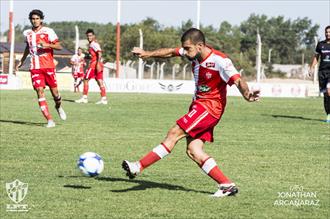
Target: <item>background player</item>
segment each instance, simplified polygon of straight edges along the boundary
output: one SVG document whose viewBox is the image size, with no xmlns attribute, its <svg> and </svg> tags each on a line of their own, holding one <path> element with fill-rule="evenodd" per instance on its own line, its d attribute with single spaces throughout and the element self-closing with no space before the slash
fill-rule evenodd
<svg viewBox="0 0 330 219">
<path fill-rule="evenodd" d="M 325 122 L 330 123 L 330 26 L 325 27 L 325 38 L 327 38 L 323 41 L 318 42 L 317 46 L 316 47 L 315 54 L 312 60 L 310 67 L 310 75 L 312 75 L 314 71 L 315 66 L 318 62 L 320 58 L 320 63 L 318 71 L 318 75 L 320 92 L 322 92 L 324 96 L 324 108 L 327 115 Z"/>
<path fill-rule="evenodd" d="M 74 79 L 74 92 L 79 92 L 79 87 L 83 80 L 84 76 L 84 68 L 86 65 L 86 63 L 84 59 L 85 56 L 84 55 L 82 52 L 82 48 L 79 47 L 77 52 L 78 53 L 73 55 L 70 61 L 70 63 L 72 66 L 72 75 Z"/>
<path fill-rule="evenodd" d="M 44 13 L 36 8 L 29 13 L 29 19 L 33 29 L 25 30 L 24 32 L 26 47 L 23 55 L 20 61 L 17 65 L 16 70 L 18 70 L 23 64 L 28 54 L 30 54 L 31 60 L 30 72 L 33 86 L 37 94 L 40 108 L 44 116 L 48 122 L 46 127 L 50 128 L 56 126 L 49 111 L 45 96 L 44 89 L 46 85 L 49 86 L 52 95 L 55 102 L 55 107 L 61 119 L 66 121 L 66 115 L 61 105 L 61 97 L 57 88 L 57 82 L 55 72 L 55 66 L 53 56 L 53 49 L 57 50 L 61 50 L 62 48 L 56 34 L 53 29 L 43 26 Z"/>
<path fill-rule="evenodd" d="M 206 47 L 204 34 L 199 29 L 191 28 L 184 33 L 181 38 L 182 48 L 164 48 L 152 51 L 145 51 L 139 48 L 133 48 L 133 53 L 144 59 L 152 57 L 159 57 L 164 58 L 178 56 L 185 56 L 192 62 L 192 66 L 196 87 L 195 94 L 188 113 L 176 121 L 176 124 L 169 130 L 165 139 L 149 153 L 136 162 L 123 161 L 122 167 L 130 178 L 133 178 L 143 170 L 157 161 L 163 158 L 171 152 L 178 141 L 186 136 L 187 144 L 187 155 L 202 168 L 202 170 L 219 184 L 219 190 L 212 196 L 219 197 L 234 195 L 238 192 L 236 185 L 222 173 L 214 159 L 207 154 L 203 149 L 205 141 L 213 142 L 213 129 L 220 120 L 226 105 L 226 86 L 235 84 L 245 99 L 251 102 L 259 99 L 259 91 L 250 91 L 246 82 L 242 79 L 230 60 L 226 55 L 207 46 Z"/>
<path fill-rule="evenodd" d="M 103 70 L 102 55 L 102 51 L 100 46 L 96 39 L 94 32 L 91 28 L 86 31 L 86 35 L 89 42 L 89 52 L 91 56 L 91 59 L 88 70 L 87 69 L 86 74 L 84 80 L 83 97 L 78 100 L 74 102 L 81 103 L 88 103 L 88 92 L 89 86 L 88 84 L 90 79 L 94 78 L 96 81 L 100 89 L 101 99 L 100 101 L 96 102 L 96 104 L 107 104 L 106 91 L 103 79 Z"/>
</svg>

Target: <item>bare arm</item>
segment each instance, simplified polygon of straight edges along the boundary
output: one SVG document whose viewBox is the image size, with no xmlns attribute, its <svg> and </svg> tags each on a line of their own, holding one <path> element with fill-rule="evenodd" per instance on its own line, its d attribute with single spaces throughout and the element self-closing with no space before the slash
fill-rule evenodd
<svg viewBox="0 0 330 219">
<path fill-rule="evenodd" d="M 145 51 L 142 49 L 138 47 L 134 47 L 132 51 L 133 54 L 138 56 L 140 58 L 145 59 L 154 57 L 155 58 L 165 58 L 174 57 L 175 55 L 175 48 L 161 48 L 156 50 L 150 51 Z"/>
<path fill-rule="evenodd" d="M 25 61 L 27 56 L 28 56 L 29 52 L 29 47 L 27 43 L 26 42 L 26 46 L 22 57 L 18 64 L 17 64 L 15 69 L 17 70 L 15 71 L 18 71 L 20 67 L 24 64 Z"/>
<path fill-rule="evenodd" d="M 103 52 L 99 51 L 96 53 L 97 55 L 96 70 L 96 72 L 98 72 L 102 71 L 102 68 L 100 64 L 102 61 L 101 57 L 102 59 L 102 53 Z"/>
<path fill-rule="evenodd" d="M 246 100 L 249 102 L 251 102 L 258 101 L 260 96 L 260 90 L 252 91 L 250 91 L 248 86 L 244 79 L 240 78 L 239 78 L 235 80 L 234 83 L 237 87 L 244 98 Z"/>
<path fill-rule="evenodd" d="M 312 76 L 314 72 L 314 69 L 317 63 L 318 63 L 319 57 L 320 55 L 319 54 L 315 54 L 312 59 L 311 63 L 309 67 L 309 76 Z"/>
</svg>

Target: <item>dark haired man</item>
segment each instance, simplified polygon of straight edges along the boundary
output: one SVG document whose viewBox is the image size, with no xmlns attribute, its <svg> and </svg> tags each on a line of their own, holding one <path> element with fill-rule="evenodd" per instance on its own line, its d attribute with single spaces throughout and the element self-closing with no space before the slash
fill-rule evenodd
<svg viewBox="0 0 330 219">
<path fill-rule="evenodd" d="M 219 189 L 214 193 L 213 197 L 221 197 L 235 195 L 238 191 L 236 185 L 222 173 L 214 159 L 203 151 L 205 141 L 213 142 L 213 130 L 219 121 L 224 111 L 226 104 L 226 86 L 235 84 L 245 99 L 250 102 L 259 100 L 259 91 L 250 91 L 246 82 L 241 78 L 239 73 L 233 65 L 230 59 L 223 53 L 206 46 L 204 34 L 199 30 L 195 28 L 191 28 L 184 33 L 181 38 L 182 48 L 164 48 L 151 51 L 145 51 L 139 48 L 134 47 L 132 52 L 141 58 L 146 59 L 152 57 L 164 58 L 178 56 L 185 56 L 192 62 L 192 66 L 196 87 L 195 94 L 188 113 L 177 120 L 175 125 L 169 130 L 164 140 L 150 152 L 137 162 L 130 162 L 124 159 L 122 166 L 129 178 L 133 178 L 143 170 L 157 161 L 163 158 L 171 152 L 178 141 L 185 137 L 187 141 L 187 154 L 192 160 L 198 164 L 203 171 L 219 184 Z"/>
<path fill-rule="evenodd" d="M 20 61 L 16 67 L 16 71 L 22 66 L 28 54 L 30 54 L 31 59 L 30 72 L 33 86 L 37 93 L 39 105 L 43 115 L 47 120 L 47 128 L 55 127 L 55 124 L 49 111 L 45 96 L 44 89 L 46 85 L 50 88 L 51 93 L 55 102 L 55 107 L 61 119 L 66 121 L 66 115 L 61 105 L 61 97 L 58 91 L 53 54 L 53 50 L 61 50 L 62 48 L 56 34 L 53 29 L 43 26 L 44 13 L 36 8 L 29 13 L 29 19 L 33 28 L 23 32 L 25 39 L 26 45 L 24 53 Z"/>
<path fill-rule="evenodd" d="M 310 75 L 312 75 L 312 73 L 315 67 L 319 60 L 320 58 L 320 63 L 318 71 L 319 84 L 320 92 L 323 93 L 324 99 L 324 108 L 327 115 L 325 122 L 330 123 L 330 26 L 325 27 L 325 38 L 327 38 L 323 41 L 318 42 L 318 43 L 315 50 L 315 54 L 312 60 L 310 67 Z"/>
<path fill-rule="evenodd" d="M 100 89 L 100 93 L 101 97 L 100 101 L 96 102 L 96 104 L 105 104 L 105 106 L 108 102 L 107 103 L 106 91 L 103 79 L 103 70 L 102 55 L 102 51 L 100 46 L 96 39 L 95 32 L 91 29 L 86 30 L 86 34 L 89 44 L 89 52 L 91 56 L 91 60 L 89 64 L 89 67 L 86 72 L 84 79 L 83 96 L 79 99 L 74 102 L 81 103 L 88 103 L 88 92 L 89 86 L 88 84 L 90 79 L 95 79 Z"/>
</svg>

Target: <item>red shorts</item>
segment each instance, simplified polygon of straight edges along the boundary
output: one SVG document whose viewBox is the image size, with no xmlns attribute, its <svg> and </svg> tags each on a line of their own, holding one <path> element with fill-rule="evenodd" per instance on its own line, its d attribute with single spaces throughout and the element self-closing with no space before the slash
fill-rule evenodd
<svg viewBox="0 0 330 219">
<path fill-rule="evenodd" d="M 72 75 L 74 79 L 83 78 L 84 78 L 84 73 L 82 72 L 74 72 Z"/>
<path fill-rule="evenodd" d="M 32 82 L 32 84 L 35 90 L 36 89 L 41 87 L 45 88 L 46 86 L 46 85 L 51 88 L 56 88 L 57 86 L 57 82 L 54 68 L 44 68 L 40 69 L 34 69 L 30 70 Z"/>
<path fill-rule="evenodd" d="M 86 72 L 85 79 L 94 79 L 103 80 L 103 70 L 99 72 L 96 72 L 96 69 L 92 68 L 88 68 L 88 70 Z"/>
<path fill-rule="evenodd" d="M 213 142 L 213 132 L 214 128 L 220 120 L 214 117 L 210 114 L 208 112 L 203 106 L 199 104 L 193 103 L 190 107 L 189 112 L 175 122 L 190 136 L 195 139 L 200 139 L 203 141 Z"/>
</svg>

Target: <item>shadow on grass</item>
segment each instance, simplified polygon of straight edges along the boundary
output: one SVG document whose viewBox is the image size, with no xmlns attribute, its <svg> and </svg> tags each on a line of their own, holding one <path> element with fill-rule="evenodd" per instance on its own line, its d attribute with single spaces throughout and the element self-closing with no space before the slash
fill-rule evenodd
<svg viewBox="0 0 330 219">
<path fill-rule="evenodd" d="M 46 123 L 41 123 L 29 122 L 23 121 L 7 120 L 0 120 L 0 123 L 10 123 L 23 125 L 36 126 L 44 126 L 45 124 Z"/>
<path fill-rule="evenodd" d="M 126 182 L 136 184 L 138 184 L 130 188 L 126 189 L 115 190 L 111 190 L 109 191 L 120 193 L 124 192 L 135 191 L 151 189 L 155 188 L 178 191 L 192 192 L 208 194 L 212 194 L 212 193 L 205 191 L 197 190 L 186 188 L 182 186 L 174 185 L 165 183 L 161 183 L 143 180 L 131 180 L 122 178 L 102 177 L 96 177 L 95 180 L 114 182 Z"/>
<path fill-rule="evenodd" d="M 74 104 L 75 100 L 69 99 L 62 99 L 62 101 L 67 102 L 73 102 Z"/>
<path fill-rule="evenodd" d="M 91 189 L 91 187 L 90 186 L 76 185 L 69 184 L 67 185 L 62 186 L 66 188 L 81 189 Z"/>
<path fill-rule="evenodd" d="M 291 119 L 306 120 L 313 121 L 324 122 L 324 120 L 319 119 L 305 118 L 307 117 L 297 116 L 279 115 L 275 115 L 261 114 L 264 116 L 272 116 L 272 117 L 277 119 L 278 118 Z"/>
</svg>

